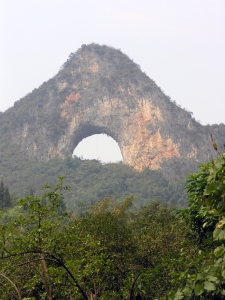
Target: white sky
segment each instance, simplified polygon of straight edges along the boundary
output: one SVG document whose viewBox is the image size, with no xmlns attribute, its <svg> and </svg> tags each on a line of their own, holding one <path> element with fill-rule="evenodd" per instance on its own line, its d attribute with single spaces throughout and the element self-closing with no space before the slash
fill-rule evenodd
<svg viewBox="0 0 225 300">
<path fill-rule="evenodd" d="M 96 134 L 82 140 L 75 149 L 73 155 L 86 159 L 95 159 L 99 160 L 104 163 L 114 162 L 118 162 L 123 161 L 123 158 L 120 150 L 118 145 L 115 140 L 108 136 L 103 134 Z"/>
<path fill-rule="evenodd" d="M 194 113 L 194 117 L 203 124 L 225 123 L 224 105 L 225 101 L 225 0 L 116 0 L 112 1 L 102 0 L 0 0 L 0 110 L 3 111 L 12 106 L 14 102 L 28 93 L 56 74 L 71 52 L 75 52 L 82 44 L 87 44 L 92 42 L 109 45 L 120 49 L 141 66 L 142 70 L 160 86 L 164 92 L 179 104 Z"/>
</svg>

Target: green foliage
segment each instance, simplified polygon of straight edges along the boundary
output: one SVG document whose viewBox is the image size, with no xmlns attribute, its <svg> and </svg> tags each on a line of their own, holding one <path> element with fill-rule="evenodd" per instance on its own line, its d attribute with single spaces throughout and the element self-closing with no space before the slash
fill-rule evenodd
<svg viewBox="0 0 225 300">
<path fill-rule="evenodd" d="M 178 291 L 170 294 L 171 299 L 225 299 L 225 249 L 224 247 L 225 235 L 225 152 L 221 155 L 217 149 L 215 142 L 213 145 L 218 154 L 218 158 L 206 164 L 200 166 L 201 170 L 198 174 L 193 174 L 189 176 L 188 183 L 189 207 L 179 212 L 187 220 L 190 225 L 190 229 L 197 237 L 199 244 L 200 251 L 197 257 L 193 257 L 193 262 L 191 268 L 189 267 L 181 273 L 179 279 L 182 283 Z"/>
<path fill-rule="evenodd" d="M 11 205 L 11 199 L 8 187 L 4 187 L 4 184 L 3 179 L 0 184 L 0 209 L 6 209 L 10 207 Z"/>
<path fill-rule="evenodd" d="M 7 211 L 11 218 L 6 219 L 3 214 L 0 223 L 0 274 L 1 278 L 0 293 L 0 299 L 8 299 L 12 296 L 16 299 L 92 299 L 96 297 L 101 300 L 112 299 L 129 299 L 133 300 L 137 297 L 144 299 L 158 299 L 164 297 L 171 284 L 170 270 L 176 265 L 175 258 L 179 257 L 179 247 L 186 231 L 185 224 L 173 213 L 174 207 L 155 201 L 141 209 L 131 209 L 135 201 L 134 197 L 127 197 L 122 201 L 112 197 L 105 198 L 90 206 L 88 211 L 79 216 L 74 213 L 68 213 L 59 210 L 63 197 L 62 192 L 68 189 L 62 186 L 64 178 L 60 177 L 56 187 L 52 189 L 46 183 L 42 197 L 31 195 L 19 200 L 19 207 Z"/>
<path fill-rule="evenodd" d="M 141 173 L 128 166 L 121 163 L 117 164 L 113 163 L 104 165 L 95 160 L 82 160 L 76 157 L 72 158 L 68 157 L 64 160 L 60 159 L 51 159 L 48 161 L 42 161 L 28 160 L 26 156 L 19 152 L 17 148 L 12 145 L 9 152 L 4 151 L 4 156 L 2 156 L 1 170 L 4 175 L 4 182 L 10 189 L 10 194 L 20 197 L 30 194 L 31 189 L 39 196 L 39 187 L 48 181 L 50 185 L 55 185 L 55 179 L 59 174 L 66 176 L 66 184 L 72 188 L 65 193 L 65 204 L 69 210 L 83 211 L 100 199 L 106 196 L 118 196 L 119 199 L 123 199 L 130 195 L 136 195 L 135 207 L 138 208 L 144 205 L 148 205 L 151 200 L 161 200 L 168 203 L 176 204 L 180 207 L 184 207 L 187 202 L 187 197 L 184 189 L 185 185 L 184 181 L 180 181 L 175 183 L 169 182 L 160 171 L 144 169 Z"/>
</svg>

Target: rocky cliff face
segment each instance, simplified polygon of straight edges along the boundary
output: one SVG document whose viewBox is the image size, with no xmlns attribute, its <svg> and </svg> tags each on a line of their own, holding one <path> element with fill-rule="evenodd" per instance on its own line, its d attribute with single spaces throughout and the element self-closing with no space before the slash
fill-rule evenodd
<svg viewBox="0 0 225 300">
<path fill-rule="evenodd" d="M 221 146 L 225 141 L 225 125 L 203 126 L 198 123 L 191 117 L 190 113 L 179 107 L 168 98 L 154 82 L 141 71 L 139 67 L 120 51 L 106 46 L 93 44 L 82 46 L 76 53 L 72 54 L 57 75 L 22 99 L 15 103 L 14 107 L 10 109 L 1 116 L 0 122 L 3 134 L 8 133 L 11 140 L 29 157 L 35 157 L 39 160 L 46 160 L 56 157 L 63 158 L 72 154 L 74 149 L 83 138 L 98 133 L 105 133 L 118 142 L 125 163 L 130 165 L 139 170 L 146 168 L 157 169 L 161 168 L 167 176 L 173 178 L 179 175 L 181 165 L 190 166 L 208 160 L 213 153 L 210 138 L 210 132 Z"/>
</svg>

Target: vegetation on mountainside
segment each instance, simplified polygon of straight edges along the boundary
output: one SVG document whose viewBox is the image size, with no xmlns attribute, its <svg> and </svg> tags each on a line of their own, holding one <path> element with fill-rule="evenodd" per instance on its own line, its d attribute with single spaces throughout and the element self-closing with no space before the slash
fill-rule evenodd
<svg viewBox="0 0 225 300">
<path fill-rule="evenodd" d="M 217 159 L 201 166 L 200 172 L 189 176 L 187 189 L 189 198 L 189 203 L 188 207 L 175 213 L 175 207 L 158 201 L 152 201 L 147 205 L 137 209 L 131 209 L 136 200 L 132 196 L 120 201 L 112 197 L 108 197 L 97 202 L 81 215 L 74 212 L 66 212 L 63 202 L 63 194 L 68 188 L 63 186 L 63 177 L 58 177 L 59 181 L 53 190 L 46 184 L 42 197 L 31 195 L 20 200 L 15 207 L 1 213 L 0 230 L 0 299 L 13 299 L 42 300 L 65 299 L 88 300 L 97 299 L 101 300 L 112 299 L 142 300 L 161 299 L 204 299 L 225 299 L 225 250 L 224 246 L 225 234 L 225 153 L 219 155 Z"/>
<path fill-rule="evenodd" d="M 118 199 L 123 199 L 131 195 L 136 195 L 135 207 L 140 207 L 148 204 L 150 200 L 161 200 L 168 203 L 177 205 L 181 207 L 186 205 L 187 201 L 186 191 L 184 191 L 185 183 L 184 181 L 174 183 L 170 183 L 163 175 L 160 171 L 146 169 L 141 172 L 135 171 L 133 168 L 121 163 L 102 164 L 98 161 L 94 160 L 82 160 L 76 157 L 72 158 L 68 157 L 64 160 L 58 159 L 52 159 L 46 162 L 40 162 L 32 160 L 27 160 L 24 155 L 24 159 L 18 159 L 16 155 L 10 152 L 10 156 L 6 155 L 1 164 L 1 174 L 4 174 L 3 180 L 10 189 L 11 194 L 17 195 L 17 198 L 27 195 L 32 188 L 34 193 L 38 193 L 40 187 L 47 181 L 50 185 L 55 185 L 55 179 L 59 174 L 66 177 L 65 183 L 72 188 L 65 193 L 65 202 L 68 209 L 78 209 L 81 211 L 87 208 L 88 205 L 93 205 L 97 200 L 106 196 L 118 196 Z"/>
<path fill-rule="evenodd" d="M 4 184 L 3 180 L 1 180 L 0 187 L 0 210 L 2 209 L 6 209 L 10 207 L 11 205 L 11 199 L 8 187 L 6 186 L 4 186 Z"/>
<path fill-rule="evenodd" d="M 154 125 L 154 130 L 159 132 L 163 139 L 170 137 L 175 144 L 179 145 L 180 158 L 165 160 L 161 165 L 163 171 L 171 181 L 180 177 L 184 178 L 188 171 L 193 170 L 198 162 L 206 161 L 211 150 L 208 133 L 212 132 L 217 140 L 223 141 L 225 134 L 225 125 L 202 126 L 192 118 L 191 113 L 183 109 L 162 92 L 159 87 L 126 55 L 120 51 L 105 45 L 101 46 L 93 43 L 89 45 L 84 45 L 75 53 L 71 54 L 61 70 L 52 78 L 15 103 L 13 107 L 0 115 L 0 169 L 6 152 L 11 152 L 11 143 L 18 144 L 18 152 L 23 151 L 29 157 L 37 156 L 39 160 L 47 160 L 51 154 L 49 150 L 50 144 L 56 146 L 63 135 L 68 133 L 70 119 L 69 114 L 75 114 L 79 111 L 86 112 L 89 107 L 94 107 L 99 101 L 112 103 L 116 97 L 127 107 L 132 115 L 132 109 L 136 109 L 138 104 L 137 99 L 145 99 L 159 110 L 161 117 Z M 70 102 L 70 112 L 65 119 L 61 113 L 67 98 L 73 94 L 77 95 L 79 99 Z M 97 104 L 94 115 L 102 115 Z M 152 124 L 148 124 L 145 129 L 149 130 Z M 83 123 L 89 123 L 89 117 Z M 105 126 L 108 132 L 110 130 L 109 126 Z M 97 68 L 93 73 L 93 65 Z M 114 127 L 118 126 L 115 121 Z"/>
</svg>

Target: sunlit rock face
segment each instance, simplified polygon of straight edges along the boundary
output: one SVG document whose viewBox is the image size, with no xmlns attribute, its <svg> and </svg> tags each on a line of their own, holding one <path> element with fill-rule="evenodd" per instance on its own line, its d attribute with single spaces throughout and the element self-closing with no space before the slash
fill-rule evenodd
<svg viewBox="0 0 225 300">
<path fill-rule="evenodd" d="M 123 157 L 123 161 L 138 170 L 145 168 L 157 169 L 161 168 L 168 178 L 179 177 L 182 168 L 186 168 L 200 162 L 207 161 L 213 152 L 210 139 L 210 133 L 213 133 L 215 140 L 222 145 L 225 140 L 225 125 L 202 126 L 192 118 L 190 113 L 173 103 L 149 77 L 144 74 L 136 64 L 120 51 L 109 47 L 92 44 L 82 46 L 77 52 L 72 54 L 56 76 L 51 79 L 15 104 L 6 114 L 14 114 L 14 119 L 10 128 L 10 134 L 13 142 L 17 143 L 22 151 L 27 153 L 28 157 L 35 157 L 39 160 L 46 160 L 57 157 L 62 158 L 72 155 L 73 151 L 82 139 L 94 134 L 104 133 L 112 137 L 119 145 Z"/>
</svg>

